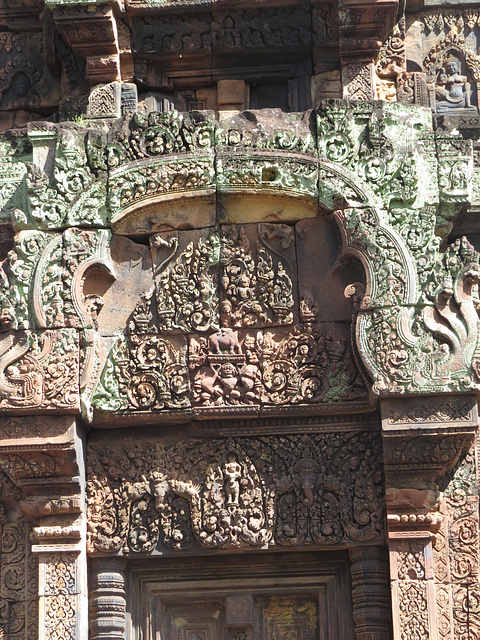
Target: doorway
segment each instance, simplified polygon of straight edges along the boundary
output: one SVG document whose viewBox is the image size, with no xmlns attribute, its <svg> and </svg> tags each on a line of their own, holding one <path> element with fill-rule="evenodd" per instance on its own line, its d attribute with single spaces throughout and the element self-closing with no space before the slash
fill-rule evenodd
<svg viewBox="0 0 480 640">
<path fill-rule="evenodd" d="M 347 556 L 342 551 L 328 554 L 313 552 L 224 555 L 204 558 L 167 558 L 149 562 L 149 567 L 137 562 L 131 570 L 129 601 L 132 619 L 131 638 L 137 640 L 354 640 L 351 593 Z"/>
</svg>

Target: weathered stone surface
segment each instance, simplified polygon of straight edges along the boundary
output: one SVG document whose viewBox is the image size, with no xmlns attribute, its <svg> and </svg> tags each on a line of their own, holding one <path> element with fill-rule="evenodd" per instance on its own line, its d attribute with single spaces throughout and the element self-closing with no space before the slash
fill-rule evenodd
<svg viewBox="0 0 480 640">
<path fill-rule="evenodd" d="M 480 382 L 479 290 L 478 207 L 480 200 L 479 83 L 480 3 L 427 0 L 317 0 L 214 1 L 128 0 L 123 3 L 16 0 L 0 0 L 0 128 L 13 127 L 0 141 L 0 636 L 12 640 L 122 640 L 123 635 L 211 637 L 354 637 L 361 640 L 469 640 L 480 635 L 477 400 Z M 90 631 L 86 614 L 87 539 L 92 559 Z M 83 423 L 90 424 L 88 460 L 83 459 Z M 256 551 L 245 563 L 231 554 Z M 303 550 L 304 559 L 292 562 L 291 549 Z M 137 109 L 137 88 L 148 92 Z"/>
<path fill-rule="evenodd" d="M 216 148 L 217 152 L 216 167 L 221 220 L 225 222 L 289 221 L 312 216 L 316 214 L 317 176 L 317 164 L 314 148 L 314 133 L 311 114 L 291 114 L 284 118 L 279 110 L 264 110 L 256 112 L 247 112 L 233 118 L 222 120 L 216 130 Z"/>
<path fill-rule="evenodd" d="M 268 437 L 261 440 L 236 438 L 220 440 L 175 442 L 167 445 L 160 440 L 120 443 L 98 440 L 89 447 L 88 503 L 89 507 L 89 543 L 91 553 L 132 553 L 199 552 L 203 550 L 270 547 L 276 544 L 290 548 L 313 544 L 325 548 L 348 542 L 355 544 L 378 540 L 382 533 L 382 473 L 376 462 L 378 439 L 376 434 L 362 432 L 354 434 L 326 434 Z M 333 457 L 328 453 L 334 448 L 338 454 Z M 115 523 L 112 528 L 105 523 Z"/>
<path fill-rule="evenodd" d="M 293 228 L 287 225 L 262 223 L 258 225 L 221 226 L 221 240 L 220 261 L 222 266 L 220 289 L 220 312 L 222 327 L 258 327 L 270 325 L 286 325 L 291 324 L 298 319 L 296 310 L 298 306 L 297 300 L 295 236 Z"/>
<path fill-rule="evenodd" d="M 137 304 L 140 292 L 152 290 L 154 284 L 151 254 L 148 248 L 138 243 L 133 242 L 125 237 L 113 234 L 111 238 L 109 249 L 109 258 L 111 262 L 111 274 L 97 269 L 92 276 L 92 292 L 83 292 L 101 297 L 101 306 L 98 310 L 97 320 L 98 330 L 102 335 L 109 336 L 124 330 L 127 325 L 131 314 Z"/>
<path fill-rule="evenodd" d="M 302 220 L 295 225 L 297 257 L 298 265 L 298 280 L 300 307 L 300 319 L 304 322 L 343 321 L 350 322 L 352 315 L 352 306 L 350 300 L 340 293 L 357 281 L 361 286 L 364 275 L 361 265 L 350 262 L 342 263 L 340 257 L 342 251 L 341 240 L 337 227 L 324 217 L 310 220 Z"/>
<path fill-rule="evenodd" d="M 117 233 L 139 234 L 143 235 L 166 227 L 177 228 L 184 226 L 207 226 L 212 223 L 211 195 L 214 188 L 214 171 L 212 150 L 213 142 L 213 119 L 210 113 L 194 112 L 182 115 L 172 111 L 164 114 L 152 113 L 147 116 L 137 113 L 123 131 L 117 133 L 107 147 L 107 160 L 109 168 L 109 202 L 112 213 L 112 227 Z M 193 218 L 192 223 L 185 220 L 185 202 L 179 202 L 179 194 L 200 197 L 200 204 L 195 205 L 198 211 L 199 223 Z M 170 213 L 164 214 L 170 208 Z"/>
<path fill-rule="evenodd" d="M 175 418 L 175 411 L 187 415 L 190 404 L 190 386 L 188 376 L 186 338 L 181 336 L 162 337 L 158 334 L 132 334 L 127 337 L 120 336 L 114 340 L 92 400 L 92 406 L 101 412 L 112 413 L 165 411 Z"/>
<path fill-rule="evenodd" d="M 46 410 L 55 410 L 62 413 L 79 412 L 79 342 L 77 332 L 72 329 L 54 330 L 40 332 L 22 331 L 15 332 L 11 331 L 1 334 L 0 345 L 0 368 L 2 372 L 2 381 L 0 387 L 0 412 L 22 414 Z"/>
<path fill-rule="evenodd" d="M 150 237 L 153 260 L 159 332 L 187 332 L 216 330 L 219 325 L 219 295 L 218 291 L 220 248 L 220 237 L 218 231 L 209 229 L 199 231 L 181 231 L 169 233 L 157 233 Z"/>
</svg>

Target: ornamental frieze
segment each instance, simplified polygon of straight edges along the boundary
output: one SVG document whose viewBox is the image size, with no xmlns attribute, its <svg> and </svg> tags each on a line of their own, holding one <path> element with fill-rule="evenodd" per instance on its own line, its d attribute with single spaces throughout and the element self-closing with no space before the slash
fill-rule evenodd
<svg viewBox="0 0 480 640">
<path fill-rule="evenodd" d="M 160 440 L 122 443 L 94 441 L 88 449 L 88 512 L 90 553 L 156 553 L 170 551 L 198 551 L 202 549 L 264 548 L 276 545 L 287 546 L 353 544 L 380 541 L 383 535 L 382 472 L 378 465 L 379 441 L 375 432 L 275 437 L 269 436 L 260 439 L 236 438 L 207 441 L 190 441 L 169 444 Z"/>
</svg>

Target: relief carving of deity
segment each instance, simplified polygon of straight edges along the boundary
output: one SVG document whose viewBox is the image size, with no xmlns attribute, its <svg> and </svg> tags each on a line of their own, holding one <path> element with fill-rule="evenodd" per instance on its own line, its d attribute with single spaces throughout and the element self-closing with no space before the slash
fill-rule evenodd
<svg viewBox="0 0 480 640">
<path fill-rule="evenodd" d="M 459 59 L 453 56 L 449 56 L 438 75 L 435 87 L 436 109 L 439 112 L 444 112 L 452 109 L 463 108 L 467 108 L 471 107 L 470 98 L 471 87 L 466 76 L 461 74 L 461 63 Z"/>
</svg>

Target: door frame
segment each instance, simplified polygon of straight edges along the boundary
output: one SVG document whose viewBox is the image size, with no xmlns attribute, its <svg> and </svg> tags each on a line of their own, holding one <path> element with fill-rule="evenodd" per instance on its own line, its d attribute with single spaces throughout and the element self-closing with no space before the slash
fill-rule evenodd
<svg viewBox="0 0 480 640">
<path fill-rule="evenodd" d="M 171 600 L 183 596 L 186 601 L 204 597 L 213 599 L 243 593 L 268 596 L 295 592 L 299 595 L 318 594 L 319 619 L 325 619 L 325 625 L 319 624 L 319 640 L 351 640 L 355 638 L 352 610 L 352 591 L 349 567 L 348 552 L 340 550 L 331 551 L 263 552 L 177 557 L 150 558 L 128 562 L 127 601 L 127 640 L 164 640 L 159 633 L 162 599 Z"/>
</svg>

